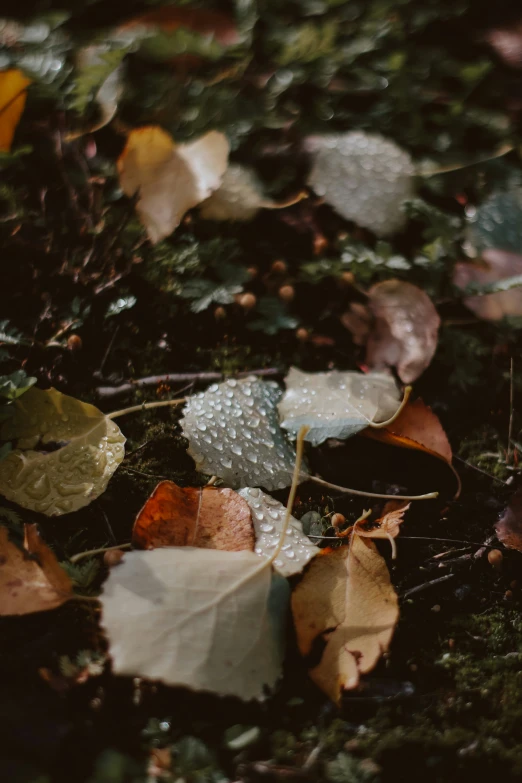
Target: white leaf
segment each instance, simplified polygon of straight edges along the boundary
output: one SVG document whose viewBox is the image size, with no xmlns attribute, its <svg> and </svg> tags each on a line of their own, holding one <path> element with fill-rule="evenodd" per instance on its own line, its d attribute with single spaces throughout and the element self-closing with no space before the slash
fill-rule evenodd
<svg viewBox="0 0 522 783">
<path fill-rule="evenodd" d="M 332 134 L 309 139 L 307 146 L 315 156 L 307 184 L 343 217 L 369 229 L 379 236 L 385 236 L 400 230 L 406 222 L 406 216 L 401 207 L 402 202 L 414 196 L 414 166 L 409 154 L 397 146 L 394 142 L 376 134 L 367 134 L 361 130 L 342 134 Z"/>
<path fill-rule="evenodd" d="M 278 544 L 283 527 L 286 511 L 285 506 L 258 488 L 247 488 L 239 489 L 238 494 L 247 502 L 251 509 L 256 536 L 255 553 L 263 557 L 269 558 Z M 291 516 L 289 525 L 279 557 L 273 561 L 273 568 L 283 576 L 287 577 L 302 571 L 305 565 L 320 551 L 303 532 L 301 522 Z"/>
<path fill-rule="evenodd" d="M 204 392 L 196 394 L 188 399 L 181 424 L 185 436 L 189 441 L 188 451 L 195 461 L 198 470 L 210 475 L 216 475 L 233 488 L 245 486 L 261 486 L 269 490 L 282 489 L 290 485 L 296 456 L 295 451 L 280 428 L 276 406 L 282 393 L 277 384 L 249 377 L 242 380 L 231 379 L 219 384 L 213 384 Z"/>
<path fill-rule="evenodd" d="M 232 695 L 243 699 L 262 698 L 265 687 L 272 688 L 280 676 L 284 651 L 284 611 L 288 603 L 288 587 L 286 581 L 276 576 L 275 591 L 271 595 L 272 571 L 268 565 L 260 568 L 259 558 L 251 552 L 233 552 L 185 547 L 129 552 L 121 564 L 111 570 L 101 598 L 103 612 L 102 623 L 109 639 L 114 671 L 118 674 L 138 676 L 224 695 Z"/>
<path fill-rule="evenodd" d="M 204 219 L 223 221 L 248 221 L 254 217 L 265 202 L 262 192 L 261 184 L 253 172 L 249 169 L 237 164 L 231 164 L 228 168 L 219 187 L 201 206 L 201 213 Z"/>
<path fill-rule="evenodd" d="M 329 438 L 345 439 L 354 435 L 372 422 L 377 422 L 388 419 L 395 414 L 400 404 L 400 394 L 392 376 L 384 373 L 367 373 L 330 371 L 323 373 L 305 373 L 295 368 L 291 368 L 285 380 L 286 392 L 278 406 L 282 427 L 286 429 L 295 437 L 302 426 L 310 427 L 306 440 L 316 446 Z"/>
<path fill-rule="evenodd" d="M 157 126 L 147 126 L 133 130 L 129 135 L 126 146 L 118 161 L 121 188 L 130 197 L 138 194 L 137 211 L 150 239 L 154 243 L 169 235 L 179 224 L 184 214 L 209 196 L 219 185 L 227 167 L 229 143 L 221 132 L 211 131 L 196 141 L 186 144 L 176 145 L 170 135 Z"/>
</svg>

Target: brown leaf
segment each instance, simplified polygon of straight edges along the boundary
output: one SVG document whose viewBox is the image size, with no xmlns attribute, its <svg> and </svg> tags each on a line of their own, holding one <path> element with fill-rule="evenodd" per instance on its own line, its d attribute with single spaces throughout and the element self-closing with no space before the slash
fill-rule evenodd
<svg viewBox="0 0 522 783">
<path fill-rule="evenodd" d="M 0 605 L 0 615 L 19 615 L 48 610 L 58 607 L 71 598 L 73 594 L 71 581 L 59 564 L 54 554 L 40 538 L 36 525 L 25 524 L 24 549 L 20 549 L 10 541 L 6 527 L 0 527 L 0 591 L 2 598 Z"/>
<path fill-rule="evenodd" d="M 370 369 L 380 370 L 390 367 L 396 367 L 399 376 L 404 383 L 410 383 L 416 380 L 429 365 L 436 350 L 440 318 L 431 300 L 426 293 L 413 284 L 395 279 L 379 282 L 368 291 L 368 310 L 374 319 L 369 331 L 366 346 L 366 364 Z M 363 316 L 359 307 L 356 311 L 354 307 L 341 317 L 342 324 L 353 333 L 359 345 L 364 339 L 365 316 Z"/>
<path fill-rule="evenodd" d="M 396 555 L 396 546 L 393 539 L 398 536 L 400 530 L 400 526 L 404 520 L 404 514 L 409 508 L 411 504 L 404 501 L 398 501 L 390 500 L 385 505 L 381 517 L 376 521 L 374 526 L 370 528 L 365 527 L 360 523 L 364 520 L 357 521 L 355 524 L 356 533 L 360 536 L 370 538 L 388 538 L 392 547 L 392 558 L 395 559 Z"/>
<path fill-rule="evenodd" d="M 522 274 L 522 255 L 502 250 L 491 249 L 484 251 L 480 263 L 460 262 L 455 265 L 453 276 L 453 283 L 457 288 L 464 289 L 471 283 L 476 283 L 483 285 L 494 283 L 513 276 Z M 464 303 L 478 318 L 494 321 L 507 316 L 522 316 L 522 288 L 518 287 L 510 290 L 488 294 L 465 297 Z"/>
<path fill-rule="evenodd" d="M 519 489 L 512 497 L 509 504 L 495 526 L 497 537 L 501 543 L 508 548 L 522 551 L 522 489 Z"/>
<path fill-rule="evenodd" d="M 24 109 L 27 95 L 27 88 L 31 81 L 19 69 L 11 69 L 0 72 L 0 151 L 9 152 L 15 132 Z"/>
<path fill-rule="evenodd" d="M 145 549 L 169 546 L 189 546 L 230 551 L 254 550 L 255 537 L 250 508 L 245 500 L 231 489 L 210 487 L 196 488 L 182 488 L 169 481 L 159 483 L 137 516 L 132 533 L 132 542 L 134 547 Z"/>
<path fill-rule="evenodd" d="M 360 675 L 369 672 L 376 664 L 380 656 L 389 646 L 399 614 L 397 596 L 392 585 L 386 564 L 372 541 L 354 534 L 350 544 L 317 557 L 312 561 L 292 596 L 292 608 L 299 649 L 304 656 L 309 655 L 316 639 L 323 635 L 326 645 L 319 664 L 310 671 L 311 679 L 335 702 L 340 703 L 343 691 L 355 688 L 358 684 Z"/>
</svg>

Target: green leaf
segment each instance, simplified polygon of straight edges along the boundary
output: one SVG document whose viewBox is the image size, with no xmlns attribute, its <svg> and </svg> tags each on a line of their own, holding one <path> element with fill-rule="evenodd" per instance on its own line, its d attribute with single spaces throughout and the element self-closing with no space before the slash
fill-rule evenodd
<svg viewBox="0 0 522 783">
<path fill-rule="evenodd" d="M 0 463 L 0 493 L 10 500 L 25 508 L 52 516 L 57 516 L 75 511 L 87 505 L 105 491 L 109 480 L 123 459 L 125 438 L 115 423 L 93 406 L 62 394 L 55 389 L 44 391 L 33 388 L 13 403 L 13 415 L 0 426 L 0 440 L 15 441 L 16 448 Z"/>
<path fill-rule="evenodd" d="M 15 400 L 31 388 L 36 382 L 36 378 L 27 376 L 23 370 L 18 370 L 7 376 L 0 376 L 0 397 L 1 397 L 9 401 Z"/>
<path fill-rule="evenodd" d="M 259 317 L 254 321 L 248 324 L 248 328 L 254 331 L 262 331 L 269 335 L 274 335 L 284 329 L 293 329 L 297 327 L 299 323 L 298 319 L 288 314 L 283 303 L 280 300 L 273 297 L 262 297 L 257 304 L 256 313 Z"/>
</svg>

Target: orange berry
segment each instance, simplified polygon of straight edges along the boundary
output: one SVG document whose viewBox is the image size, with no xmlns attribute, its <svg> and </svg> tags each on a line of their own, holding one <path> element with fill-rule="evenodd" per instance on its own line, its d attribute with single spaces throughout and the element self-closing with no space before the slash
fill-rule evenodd
<svg viewBox="0 0 522 783">
<path fill-rule="evenodd" d="M 225 309 L 221 306 L 219 306 L 215 308 L 214 312 L 214 316 L 217 320 L 221 320 L 225 318 L 226 317 L 226 313 Z"/>
<path fill-rule="evenodd" d="M 71 334 L 67 341 L 67 346 L 69 350 L 74 352 L 80 350 L 83 344 L 80 336 L 76 334 Z"/>
<path fill-rule="evenodd" d="M 272 263 L 271 267 L 271 271 L 276 274 L 285 274 L 288 268 L 286 262 L 282 260 L 277 260 Z"/>
<path fill-rule="evenodd" d="M 105 552 L 103 557 L 104 563 L 107 567 L 113 567 L 119 564 L 123 558 L 124 552 L 120 549 L 114 549 Z"/>
<path fill-rule="evenodd" d="M 252 309 L 256 304 L 257 300 L 255 295 L 251 293 L 244 293 L 239 296 L 237 300 L 238 304 L 245 310 L 248 311 Z"/>
<path fill-rule="evenodd" d="M 295 334 L 297 339 L 302 342 L 306 342 L 307 341 L 309 337 L 309 333 L 307 329 L 306 329 L 302 327 L 297 329 Z"/>
<path fill-rule="evenodd" d="M 290 285 L 283 285 L 279 290 L 278 294 L 281 299 L 286 302 L 289 302 L 293 300 L 295 295 L 295 289 Z"/>
<path fill-rule="evenodd" d="M 345 524 L 346 520 L 344 515 L 340 513 L 334 513 L 331 519 L 331 523 L 333 527 L 339 527 Z"/>
<path fill-rule="evenodd" d="M 499 571 L 502 567 L 503 559 L 503 555 L 501 551 L 497 549 L 491 549 L 488 553 L 488 560 L 492 567 Z"/>
</svg>

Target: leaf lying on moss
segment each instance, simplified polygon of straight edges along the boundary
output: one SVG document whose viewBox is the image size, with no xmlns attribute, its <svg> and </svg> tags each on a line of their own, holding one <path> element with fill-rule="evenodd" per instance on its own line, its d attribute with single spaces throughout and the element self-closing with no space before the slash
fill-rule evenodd
<svg viewBox="0 0 522 783">
<path fill-rule="evenodd" d="M 326 643 L 320 663 L 309 671 L 311 678 L 334 702 L 339 703 L 344 691 L 357 687 L 360 675 L 368 672 L 374 667 L 381 655 L 389 646 L 399 614 L 397 596 L 392 585 L 386 564 L 373 542 L 354 533 L 349 546 L 344 546 L 317 557 L 312 561 L 292 596 L 292 608 L 299 649 L 302 655 L 309 656 L 314 643 L 320 636 Z"/>
<path fill-rule="evenodd" d="M 24 109 L 27 95 L 27 88 L 31 82 L 19 69 L 12 69 L 0 72 L 0 151 L 6 152 L 10 151 L 14 135 Z"/>
<path fill-rule="evenodd" d="M 169 480 L 159 483 L 140 511 L 134 524 L 132 535 L 132 546 L 144 549 L 169 546 L 187 546 L 232 551 L 253 550 L 255 537 L 251 514 L 249 506 L 239 494 L 228 488 L 205 487 L 201 488 L 188 487 L 182 488 Z"/>
<path fill-rule="evenodd" d="M 109 480 L 123 459 L 125 439 L 117 425 L 93 406 L 61 393 L 55 389 L 44 391 L 32 388 L 13 404 L 13 414 L 0 427 L 0 439 L 15 442 L 16 447 L 0 464 L 0 493 L 20 506 L 52 516 L 57 516 L 75 511 L 87 505 L 105 491 Z"/>
<path fill-rule="evenodd" d="M 227 167 L 229 146 L 226 136 L 216 131 L 211 131 L 195 141 L 187 144 L 176 145 L 170 135 L 157 126 L 144 126 L 130 132 L 125 149 L 117 160 L 121 186 L 126 195 L 131 197 L 137 195 L 137 211 L 150 239 L 154 243 L 167 236 L 178 226 L 184 214 L 207 198 L 219 185 Z"/>
<path fill-rule="evenodd" d="M 36 526 L 25 524 L 24 548 L 20 549 L 10 541 L 6 527 L 0 527 L 0 590 L 2 597 L 0 604 L 0 615 L 20 615 L 53 609 L 61 605 L 71 598 L 73 594 L 71 581 L 59 564 L 54 554 L 41 539 Z"/>
<path fill-rule="evenodd" d="M 263 567 L 258 557 L 250 552 L 232 552 L 185 547 L 126 553 L 123 563 L 111 570 L 101 598 L 103 612 L 102 623 L 108 636 L 114 671 L 118 674 L 133 675 L 224 695 L 233 695 L 243 699 L 262 698 L 264 689 L 273 687 L 280 675 L 283 660 L 285 611 L 288 600 L 288 586 L 286 580 L 272 574 L 270 566 Z"/>
</svg>

